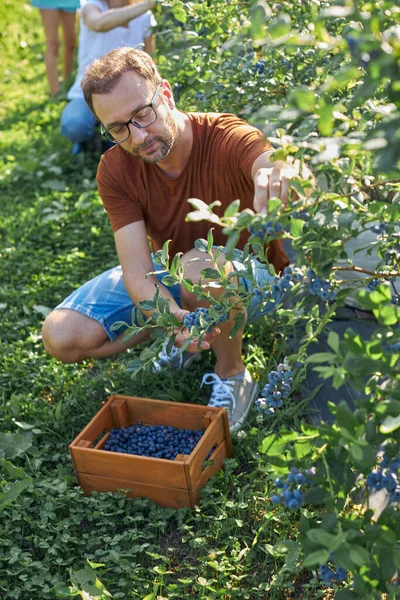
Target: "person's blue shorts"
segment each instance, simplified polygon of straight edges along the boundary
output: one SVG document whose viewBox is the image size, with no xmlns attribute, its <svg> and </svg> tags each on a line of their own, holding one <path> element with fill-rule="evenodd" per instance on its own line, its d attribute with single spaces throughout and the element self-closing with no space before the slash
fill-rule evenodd
<svg viewBox="0 0 400 600">
<path fill-rule="evenodd" d="M 132 323 L 132 313 L 134 305 L 124 285 L 121 266 L 117 266 L 99 275 L 86 283 L 76 290 L 61 303 L 55 309 L 71 309 L 98 321 L 104 328 L 111 342 L 123 331 L 122 327 L 116 331 L 112 330 L 113 323 L 119 322 Z M 259 299 L 253 296 L 248 308 L 248 322 L 254 321 L 273 309 L 277 305 L 273 302 L 261 308 Z M 267 265 L 261 263 L 256 259 L 252 259 L 252 268 L 254 279 L 260 287 L 273 279 L 268 270 Z M 181 306 L 179 284 L 167 288 L 179 306 Z M 249 278 L 241 277 L 240 281 L 248 292 L 256 285 Z M 243 263 L 238 260 L 232 260 L 235 270 L 239 272 L 245 270 Z M 160 284 L 166 273 L 162 273 L 158 277 Z M 162 268 L 154 264 L 154 271 L 161 271 Z"/>
<path fill-rule="evenodd" d="M 31 0 L 32 6 L 41 10 L 60 10 L 64 12 L 75 13 L 80 7 L 80 0 Z"/>
</svg>

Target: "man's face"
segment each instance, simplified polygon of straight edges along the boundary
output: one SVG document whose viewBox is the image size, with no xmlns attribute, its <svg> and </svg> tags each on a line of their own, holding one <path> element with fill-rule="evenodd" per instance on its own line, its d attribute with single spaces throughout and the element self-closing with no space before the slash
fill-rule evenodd
<svg viewBox="0 0 400 600">
<path fill-rule="evenodd" d="M 157 118 L 152 124 L 144 128 L 138 128 L 129 123 L 130 134 L 127 140 L 121 143 L 122 148 L 134 156 L 148 163 L 158 163 L 167 157 L 175 143 L 177 132 L 177 125 L 171 110 L 174 105 L 169 85 L 165 81 L 160 87 L 157 97 L 153 105 Z M 151 102 L 156 90 L 157 86 L 133 72 L 127 72 L 118 83 L 112 92 L 105 94 L 93 94 L 93 106 L 96 114 L 106 129 L 128 121 L 137 111 Z"/>
</svg>

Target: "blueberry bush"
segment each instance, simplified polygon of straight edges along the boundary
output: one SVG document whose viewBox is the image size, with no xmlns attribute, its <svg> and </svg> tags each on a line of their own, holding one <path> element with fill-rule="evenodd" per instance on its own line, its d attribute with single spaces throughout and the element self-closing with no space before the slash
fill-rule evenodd
<svg viewBox="0 0 400 600">
<path fill-rule="evenodd" d="M 250 279 L 253 256 L 265 263 L 265 242 L 279 236 L 290 251 L 291 264 L 280 276 L 271 272 L 271 281 L 248 292 L 218 266 L 218 249 L 202 276 L 223 292 L 216 301 L 207 290 L 185 279 L 180 257 L 169 257 L 167 244 L 157 257 L 166 285 L 178 283 L 201 296 L 208 308 L 189 315 L 183 325 L 175 320 L 159 294 L 140 306 L 126 337 L 144 328 L 152 330 L 153 342 L 116 360 L 86 361 L 79 365 L 61 365 L 44 355 L 39 330 L 45 314 L 80 283 L 116 263 L 114 245 L 95 186 L 96 158 L 88 153 L 71 160 L 70 147 L 58 134 L 61 106 L 47 102 L 43 61 L 44 41 L 38 14 L 28 4 L 6 2 L 0 9 L 4 26 L 0 39 L 4 64 L 0 89 L 7 101 L 0 108 L 4 129 L 0 136 L 0 182 L 2 189 L 0 234 L 4 240 L 0 253 L 1 369 L 0 500 L 2 541 L 0 595 L 7 600 L 43 598 L 242 599 L 328 598 L 370 600 L 396 597 L 399 554 L 400 303 L 400 143 L 400 11 L 395 1 L 280 1 L 248 0 L 188 2 L 169 0 L 157 5 L 157 60 L 161 73 L 171 82 L 178 105 L 184 110 L 235 112 L 262 130 L 272 143 L 274 160 L 286 160 L 300 170 L 305 163 L 312 170 L 315 182 L 293 179 L 293 197 L 286 207 L 271 198 L 266 215 L 241 210 L 238 200 L 220 217 L 200 199 L 192 199 L 190 218 L 210 221 L 209 239 L 196 241 L 196 248 L 208 254 L 213 246 L 212 226 L 221 224 L 227 236 L 227 255 L 234 258 L 241 230 L 251 233 L 242 257 Z M 201 506 L 194 511 L 162 509 L 145 500 L 130 501 L 112 494 L 84 496 L 76 485 L 67 445 L 97 411 L 108 393 L 120 393 L 207 404 L 207 393 L 199 390 L 199 375 L 207 369 L 205 353 L 189 373 L 148 374 L 148 367 L 167 337 L 171 348 L 178 328 L 189 327 L 191 336 L 202 338 L 211 327 L 226 320 L 238 304 L 257 307 L 265 316 L 247 327 L 244 338 L 244 362 L 260 383 L 260 396 L 244 427 L 234 438 L 234 458 L 204 487 Z M 320 388 L 307 389 L 307 381 L 313 373 L 336 390 L 338 401 L 330 405 L 333 424 L 311 419 L 307 408 Z M 357 306 L 358 314 L 375 318 L 367 339 L 350 327 L 340 337 L 334 328 L 335 318 L 346 311 L 345 302 Z M 341 393 L 350 386 L 355 392 L 355 407 L 340 402 Z M 239 310 L 230 335 L 244 324 Z M 114 440 L 123 448 L 126 433 Z M 150 321 L 141 313 L 153 309 Z M 385 499 L 376 511 L 376 497 Z"/>
<path fill-rule="evenodd" d="M 166 32 L 160 67 L 166 69 L 185 108 L 237 112 L 259 127 L 274 145 L 272 160 L 285 160 L 294 165 L 308 164 L 315 175 L 315 186 L 299 177 L 292 182 L 293 196 L 287 207 L 271 198 L 266 216 L 240 210 L 240 202 L 233 203 L 220 218 L 200 200 L 190 200 L 195 210 L 188 215 L 189 220 L 204 219 L 222 226 L 227 236 L 227 255 L 234 258 L 240 231 L 247 229 L 251 235 L 243 254 L 248 278 L 252 278 L 251 259 L 255 256 L 266 264 L 265 243 L 278 236 L 291 245 L 295 263 L 262 287 L 256 286 L 252 294 L 233 286 L 213 260 L 212 268 L 202 271 L 203 283 L 211 280 L 225 290 L 218 300 L 228 314 L 238 301 L 249 305 L 254 295 L 267 318 L 273 318 L 284 359 L 275 369 L 259 374 L 264 387 L 256 404 L 268 433 L 259 447 L 278 476 L 268 500 L 279 511 L 296 511 L 298 531 L 288 542 L 287 565 L 300 561 L 308 569 L 318 568 L 322 586 L 334 587 L 337 598 L 379 598 L 385 593 L 393 597 L 400 560 L 398 545 L 400 484 L 398 480 L 400 409 L 399 345 L 400 295 L 400 242 L 399 145 L 393 136 L 398 129 L 400 101 L 400 43 L 399 12 L 392 2 L 317 3 L 307 2 L 270 4 L 263 2 L 249 3 L 245 12 L 237 9 L 244 3 L 228 3 L 205 18 L 206 5 L 172 3 L 170 20 L 178 22 L 185 60 L 176 65 Z M 347 384 L 360 392 L 354 411 L 344 402 L 330 405 L 335 424 L 312 426 L 304 418 L 297 432 L 283 433 L 279 413 L 302 398 L 301 385 L 313 368 L 338 391 Z M 354 302 L 375 317 L 376 325 L 367 341 L 349 327 L 342 338 L 328 326 L 345 304 Z M 215 303 L 203 289 L 184 279 L 178 256 L 169 265 L 167 244 L 158 258 L 167 275 L 167 284 L 181 283 L 203 299 Z M 373 491 L 386 494 L 385 508 L 377 517 L 369 502 Z M 311 344 L 327 333 L 327 352 L 310 352 Z M 363 250 L 369 258 L 368 268 L 357 265 L 357 252 Z M 197 249 L 210 252 L 213 233 L 207 240 L 198 240 Z M 241 313 L 231 335 L 244 323 Z M 134 361 L 133 370 L 141 367 L 141 356 Z M 152 345 L 156 353 L 160 340 Z"/>
</svg>

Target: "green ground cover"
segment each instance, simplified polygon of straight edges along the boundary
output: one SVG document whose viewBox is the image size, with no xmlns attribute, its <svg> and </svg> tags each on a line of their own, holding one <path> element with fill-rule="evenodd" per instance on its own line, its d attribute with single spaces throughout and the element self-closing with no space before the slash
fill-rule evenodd
<svg viewBox="0 0 400 600">
<path fill-rule="evenodd" d="M 258 590 L 280 579 L 277 561 L 265 546 L 279 539 L 280 518 L 264 525 L 264 483 L 251 473 L 260 435 L 257 429 L 250 431 L 250 442 L 235 442 L 235 460 L 209 484 L 201 511 L 162 509 L 145 500 L 134 502 L 107 495 L 85 498 L 77 487 L 68 450 L 69 443 L 101 406 L 111 392 L 206 404 L 208 394 L 198 389 L 210 357 L 206 357 L 187 374 L 137 377 L 134 382 L 125 369 L 126 359 L 88 362 L 77 365 L 63 365 L 49 358 L 42 347 L 40 332 L 44 314 L 81 283 L 117 262 L 111 229 L 95 188 L 96 156 L 71 155 L 70 144 L 59 135 L 59 121 L 62 104 L 49 103 L 43 60 L 44 42 L 38 11 L 21 1 L 0 7 L 2 60 L 1 97 L 1 214 L 0 307 L 1 315 L 0 414 L 2 430 L 28 436 L 33 445 L 16 460 L 33 480 L 32 486 L 2 512 L 0 598 L 34 600 L 54 597 L 73 583 L 84 590 L 87 562 L 103 563 L 98 575 L 115 598 L 142 598 L 149 594 L 179 598 L 190 597 L 258 597 Z M 260 334 L 248 344 L 248 358 L 252 371 L 266 368 L 267 360 L 263 355 Z"/>
<path fill-rule="evenodd" d="M 243 435 L 234 438 L 234 458 L 204 488 L 202 505 L 193 511 L 164 509 L 146 500 L 129 501 L 117 495 L 105 494 L 85 497 L 77 486 L 67 446 L 98 410 L 109 394 L 116 393 L 207 404 L 207 390 L 199 389 L 202 374 L 213 365 L 209 354 L 186 373 L 140 374 L 133 379 L 125 365 L 139 353 L 133 351 L 114 360 L 86 361 L 78 365 L 63 365 L 47 356 L 39 335 L 44 316 L 74 288 L 117 262 L 113 237 L 96 188 L 95 176 L 98 157 L 89 152 L 72 157 L 70 144 L 58 133 L 62 105 L 49 102 L 43 61 L 44 39 L 38 12 L 22 1 L 6 0 L 0 7 L 1 34 L 0 131 L 0 319 L 0 419 L 2 435 L 0 446 L 1 491 L 0 500 L 0 596 L 2 600 L 37 600 L 74 597 L 159 600 L 169 598 L 276 600 L 331 598 L 333 593 L 317 578 L 318 560 L 304 569 L 296 539 L 307 532 L 308 523 L 320 523 L 325 513 L 310 505 L 301 514 L 270 505 L 274 468 L 259 446 L 268 433 L 299 431 L 304 407 L 289 403 L 276 421 L 259 423 L 257 409 L 252 409 Z M 265 113 L 265 93 L 276 105 L 291 97 L 291 135 L 306 138 L 305 149 L 317 143 L 314 135 L 331 136 L 334 126 L 344 137 L 349 131 L 353 141 L 345 140 L 344 160 L 336 163 L 329 172 L 326 164 L 316 164 L 319 174 L 325 173 L 337 190 L 346 191 L 350 175 L 357 181 L 371 175 L 372 156 L 361 148 L 361 136 L 379 122 L 383 113 L 370 103 L 361 111 L 347 103 L 349 89 L 332 88 L 340 105 L 315 104 L 307 85 L 324 86 L 329 73 L 343 64 L 342 45 L 328 53 L 309 49 L 303 52 L 287 51 L 278 44 L 270 49 L 270 62 L 262 63 L 269 80 L 265 91 L 253 67 L 263 52 L 255 54 L 247 39 L 261 37 L 264 17 L 257 16 L 264 3 L 217 2 L 167 3 L 163 17 L 159 10 L 159 66 L 172 82 L 182 108 L 239 112 L 255 121 L 278 116 Z M 284 336 L 280 335 L 288 321 L 287 312 L 278 323 L 263 322 L 248 328 L 245 338 L 245 361 L 252 374 L 263 381 L 282 356 Z M 315 16 L 318 2 L 298 2 L 276 7 L 275 39 L 287 32 L 288 22 L 280 11 L 283 7 L 304 32 Z M 343 595 L 337 598 L 376 598 L 385 587 L 380 573 L 374 581 L 368 570 L 365 596 Z M 387 173 L 396 178 L 396 144 L 382 159 Z M 252 24 L 240 55 L 234 54 L 235 35 Z M 279 133 L 283 156 L 298 151 L 286 140 Z M 375 215 L 396 220 L 394 211 L 374 206 Z M 394 526 L 389 519 L 382 524 L 390 550 L 394 544 L 388 533 Z M 342 77 L 352 88 L 359 77 L 353 70 Z M 342 16 L 329 25 L 332 37 L 343 24 Z M 314 251 L 322 265 L 327 258 L 324 247 Z M 362 566 L 354 548 L 353 570 Z M 382 137 L 391 135 L 393 124 L 382 130 Z M 339 243 L 328 237 L 329 253 Z M 375 85 L 369 81 L 371 97 L 382 80 Z M 358 509 L 353 512 L 351 522 L 358 522 Z M 336 523 L 324 524 L 332 533 Z M 387 579 L 394 575 L 388 566 Z M 368 562 L 360 550 L 361 561 Z"/>
</svg>

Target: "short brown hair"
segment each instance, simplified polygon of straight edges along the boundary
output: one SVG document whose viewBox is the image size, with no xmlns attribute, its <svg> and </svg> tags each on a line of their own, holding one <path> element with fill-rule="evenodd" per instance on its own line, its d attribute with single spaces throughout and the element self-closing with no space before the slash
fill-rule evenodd
<svg viewBox="0 0 400 600">
<path fill-rule="evenodd" d="M 85 100 L 93 114 L 95 114 L 92 99 L 93 94 L 106 94 L 112 91 L 124 74 L 130 71 L 135 72 L 145 79 L 158 84 L 163 81 L 154 62 L 150 56 L 144 51 L 128 47 L 124 47 L 111 51 L 101 58 L 96 60 L 90 65 L 86 69 L 81 85 Z"/>
</svg>

